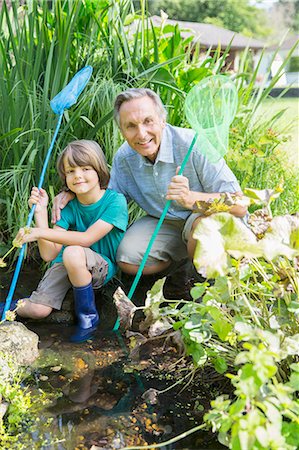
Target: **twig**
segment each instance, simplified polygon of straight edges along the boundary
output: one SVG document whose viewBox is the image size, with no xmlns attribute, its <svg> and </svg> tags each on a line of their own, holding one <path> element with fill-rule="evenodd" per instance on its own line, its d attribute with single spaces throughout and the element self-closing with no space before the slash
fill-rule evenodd
<svg viewBox="0 0 299 450">
<path fill-rule="evenodd" d="M 207 424 L 202 424 L 189 430 L 167 441 L 165 441 L 159 444 L 156 444 L 144 446 L 136 446 L 124 447 L 120 450 L 134 450 L 151 449 L 160 448 L 164 446 L 169 445 L 182 439 L 183 439 L 193 433 L 200 430 L 205 428 Z"/>
</svg>

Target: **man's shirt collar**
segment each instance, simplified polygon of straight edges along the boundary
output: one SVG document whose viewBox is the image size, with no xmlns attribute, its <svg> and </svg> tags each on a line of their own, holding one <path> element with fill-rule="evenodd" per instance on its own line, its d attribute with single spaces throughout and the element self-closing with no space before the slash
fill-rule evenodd
<svg viewBox="0 0 299 450">
<path fill-rule="evenodd" d="M 159 163 L 157 162 L 172 163 L 174 162 L 173 151 L 172 136 L 166 124 L 165 128 L 163 129 L 161 142 L 159 151 L 158 153 L 154 164 Z M 141 168 L 143 164 L 144 165 L 153 165 L 147 158 L 142 156 L 138 154 L 139 158 L 139 168 Z"/>
</svg>

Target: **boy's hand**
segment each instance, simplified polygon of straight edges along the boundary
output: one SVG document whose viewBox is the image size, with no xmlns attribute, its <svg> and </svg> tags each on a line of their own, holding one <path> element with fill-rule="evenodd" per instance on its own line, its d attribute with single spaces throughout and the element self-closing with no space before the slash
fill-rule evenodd
<svg viewBox="0 0 299 450">
<path fill-rule="evenodd" d="M 39 228 L 32 228 L 24 227 L 26 228 L 21 228 L 18 232 L 13 242 L 15 247 L 20 247 L 25 243 L 32 242 L 36 241 L 39 237 Z"/>
<path fill-rule="evenodd" d="M 48 196 L 45 190 L 41 188 L 41 189 L 36 188 L 38 187 L 33 187 L 31 193 L 28 203 L 30 208 L 35 204 L 36 206 L 35 212 L 38 213 L 44 209 L 47 209 L 48 203 Z"/>
<path fill-rule="evenodd" d="M 68 191 L 64 191 L 55 196 L 54 198 L 52 210 L 52 215 L 51 222 L 54 224 L 61 219 L 61 210 L 62 209 L 73 199 L 75 195 L 72 192 Z"/>
</svg>

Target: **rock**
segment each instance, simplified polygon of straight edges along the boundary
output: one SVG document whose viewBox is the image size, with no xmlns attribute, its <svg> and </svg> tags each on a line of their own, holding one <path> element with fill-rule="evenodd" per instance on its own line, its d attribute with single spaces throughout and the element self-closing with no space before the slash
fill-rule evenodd
<svg viewBox="0 0 299 450">
<path fill-rule="evenodd" d="M 39 339 L 38 335 L 26 328 L 25 325 L 19 322 L 4 322 L 0 324 L 0 352 L 11 356 L 15 364 L 22 366 L 26 366 L 32 364 L 35 359 L 39 356 L 38 347 L 38 343 Z"/>
<path fill-rule="evenodd" d="M 0 422 L 4 416 L 5 415 L 9 405 L 7 402 L 4 402 L 0 403 Z"/>
</svg>

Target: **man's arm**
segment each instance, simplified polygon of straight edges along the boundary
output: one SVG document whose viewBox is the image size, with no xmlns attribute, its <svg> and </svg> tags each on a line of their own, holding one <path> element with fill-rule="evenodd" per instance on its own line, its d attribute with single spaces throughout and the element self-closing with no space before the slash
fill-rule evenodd
<svg viewBox="0 0 299 450">
<path fill-rule="evenodd" d="M 206 193 L 191 191 L 189 188 L 189 179 L 181 175 L 175 175 L 172 179 L 169 185 L 166 197 L 167 200 L 175 200 L 180 204 L 187 209 L 193 210 L 196 201 L 206 201 L 212 198 L 220 198 L 222 193 L 218 192 L 212 193 Z M 244 217 L 247 212 L 247 208 L 242 206 L 234 205 L 230 208 L 229 212 L 233 215 L 237 217 Z M 242 192 L 235 192 L 234 195 L 243 196 Z"/>
<path fill-rule="evenodd" d="M 54 197 L 52 210 L 51 213 L 51 223 L 54 224 L 60 220 L 61 218 L 61 211 L 75 196 L 72 192 L 68 191 L 63 191 L 58 194 L 58 195 Z"/>
</svg>

